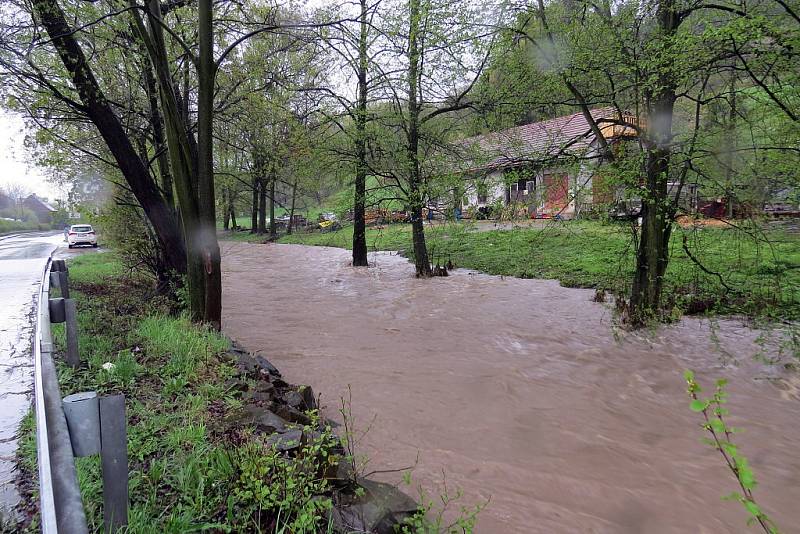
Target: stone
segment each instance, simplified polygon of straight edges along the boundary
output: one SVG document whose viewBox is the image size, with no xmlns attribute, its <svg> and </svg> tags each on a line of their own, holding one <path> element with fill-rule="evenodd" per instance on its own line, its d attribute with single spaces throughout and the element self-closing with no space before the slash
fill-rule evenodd
<svg viewBox="0 0 800 534">
<path fill-rule="evenodd" d="M 253 358 L 260 369 L 265 371 L 269 374 L 276 377 L 281 377 L 281 375 L 277 368 L 273 365 L 265 358 L 259 355 L 258 355 Z"/>
<path fill-rule="evenodd" d="M 272 411 L 288 421 L 302 425 L 308 425 L 311 423 L 311 419 L 306 414 L 291 406 L 282 404 L 273 404 L 271 408 Z"/>
<path fill-rule="evenodd" d="M 286 431 L 288 422 L 278 415 L 267 409 L 251 405 L 247 405 L 244 410 L 243 422 L 250 424 L 255 426 L 256 430 L 262 433 L 270 433 Z"/>
<path fill-rule="evenodd" d="M 235 391 L 242 392 L 248 390 L 248 384 L 244 381 L 238 378 L 231 378 L 225 381 L 224 386 L 227 391 Z"/>
<path fill-rule="evenodd" d="M 275 388 L 272 384 L 265 382 L 260 382 L 254 390 L 250 391 L 245 394 L 245 399 L 254 401 L 260 403 L 270 403 L 275 395 Z"/>
<path fill-rule="evenodd" d="M 266 439 L 267 446 L 274 447 L 277 451 L 286 452 L 299 448 L 302 444 L 303 431 L 299 429 L 287 429 L 285 432 L 273 434 Z"/>
<path fill-rule="evenodd" d="M 412 516 L 418 509 L 417 503 L 403 492 L 391 485 L 359 478 L 358 483 L 365 491 L 363 496 L 355 500 L 351 505 L 334 507 L 329 514 L 336 532 L 358 532 L 376 534 L 390 534 L 395 532 L 395 526 L 401 523 L 407 518 Z"/>
<path fill-rule="evenodd" d="M 267 359 L 261 356 L 255 356 L 248 354 L 242 354 L 238 356 L 237 365 L 240 371 L 260 377 L 264 375 L 280 378 L 280 373 Z"/>
<path fill-rule="evenodd" d="M 303 399 L 304 405 L 305 410 L 314 410 L 318 408 L 316 400 L 313 390 L 310 386 L 305 385 L 298 386 L 298 391 L 301 395 Z"/>
<path fill-rule="evenodd" d="M 293 408 L 300 410 L 304 409 L 305 405 L 305 402 L 302 394 L 297 391 L 291 390 L 284 393 L 282 398 L 285 403 Z"/>
</svg>

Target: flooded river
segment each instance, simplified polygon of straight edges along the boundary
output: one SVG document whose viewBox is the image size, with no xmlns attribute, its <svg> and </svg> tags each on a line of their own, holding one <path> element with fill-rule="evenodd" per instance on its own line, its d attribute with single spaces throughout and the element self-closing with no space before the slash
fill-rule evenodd
<svg viewBox="0 0 800 534">
<path fill-rule="evenodd" d="M 795 374 L 754 359 L 756 333 L 733 320 L 721 321 L 711 329 L 707 321 L 692 319 L 648 333 L 615 335 L 608 306 L 591 302 L 592 291 L 561 288 L 557 282 L 496 277 L 457 270 L 449 277 L 418 281 L 406 259 L 388 254 L 373 255 L 374 268 L 354 270 L 348 266 L 349 252 L 332 248 L 228 243 L 224 246 L 224 330 L 252 350 L 260 350 L 279 367 L 290 382 L 311 384 L 333 417 L 340 399 L 351 386 L 353 419 L 360 428 L 371 427 L 359 447 L 371 460 L 367 470 L 394 470 L 416 462 L 413 478 L 435 495 L 442 491 L 442 472 L 450 489 L 462 488 L 464 504 L 489 503 L 479 516 L 477 533 L 714 533 L 747 531 L 742 505 L 719 499 L 738 488 L 718 453 L 701 443 L 698 415 L 689 411 L 682 371 L 691 367 L 705 386 L 721 376 L 730 379 L 730 423 L 746 430 L 735 438 L 751 462 L 760 485 L 754 494 L 785 532 L 800 532 L 800 424 L 800 382 Z M 384 474 L 385 480 L 400 481 L 399 474 Z"/>
</svg>

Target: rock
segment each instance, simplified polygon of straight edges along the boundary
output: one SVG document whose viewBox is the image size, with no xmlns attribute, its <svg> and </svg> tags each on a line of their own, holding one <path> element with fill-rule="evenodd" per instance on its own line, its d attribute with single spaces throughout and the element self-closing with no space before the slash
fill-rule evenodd
<svg viewBox="0 0 800 534">
<path fill-rule="evenodd" d="M 365 494 L 350 505 L 335 507 L 331 510 L 331 518 L 335 532 L 358 532 L 376 534 L 391 534 L 395 532 L 395 526 L 414 514 L 418 508 L 417 503 L 403 492 L 391 485 L 359 478 L 358 484 L 365 490 Z"/>
<path fill-rule="evenodd" d="M 261 433 L 267 433 L 282 432 L 286 430 L 288 422 L 283 418 L 267 409 L 251 405 L 247 405 L 244 410 L 244 415 L 242 419 L 243 423 L 254 425 L 257 431 Z"/>
<path fill-rule="evenodd" d="M 289 429 L 284 432 L 273 434 L 266 439 L 266 445 L 272 447 L 273 445 L 277 451 L 285 452 L 299 448 L 302 444 L 303 432 L 299 429 Z"/>
<path fill-rule="evenodd" d="M 289 406 L 296 409 L 301 410 L 305 408 L 305 402 L 302 394 L 297 391 L 291 390 L 284 393 L 282 397 L 283 401 Z"/>
<path fill-rule="evenodd" d="M 275 387 L 271 384 L 267 382 L 260 382 L 253 391 L 250 391 L 245 394 L 245 399 L 254 401 L 260 403 L 270 403 L 275 395 Z"/>
<path fill-rule="evenodd" d="M 278 378 L 281 376 L 279 372 L 268 360 L 261 356 L 255 356 L 248 354 L 240 354 L 236 363 L 239 370 L 247 374 L 255 375 L 256 377 L 271 376 Z"/>
<path fill-rule="evenodd" d="M 235 391 L 242 392 L 248 390 L 248 384 L 244 381 L 238 378 L 231 378 L 225 381 L 224 386 L 227 391 Z"/>
<path fill-rule="evenodd" d="M 253 358 L 260 369 L 265 371 L 269 374 L 280 379 L 281 375 L 277 368 L 273 365 L 265 358 L 259 355 L 258 355 Z"/>
<path fill-rule="evenodd" d="M 333 465 L 327 464 L 323 476 L 327 479 L 329 483 L 336 487 L 342 488 L 353 484 L 356 479 L 355 472 L 350 462 L 345 458 L 340 456 L 339 460 Z"/>
<path fill-rule="evenodd" d="M 305 414 L 296 408 L 288 405 L 280 404 L 273 404 L 271 408 L 278 415 L 288 421 L 303 425 L 308 425 L 311 423 L 311 419 Z"/>
<path fill-rule="evenodd" d="M 305 385 L 298 386 L 298 391 L 301 395 L 303 399 L 304 405 L 305 410 L 314 410 L 318 408 L 316 400 L 313 390 L 310 386 Z"/>
</svg>

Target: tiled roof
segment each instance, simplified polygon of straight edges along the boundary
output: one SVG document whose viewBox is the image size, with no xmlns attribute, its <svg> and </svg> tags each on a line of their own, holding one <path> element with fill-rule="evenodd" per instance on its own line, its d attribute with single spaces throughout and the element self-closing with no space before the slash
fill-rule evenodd
<svg viewBox="0 0 800 534">
<path fill-rule="evenodd" d="M 573 114 L 461 140 L 457 145 L 474 155 L 465 159 L 470 162 L 468 169 L 461 172 L 498 169 L 513 167 L 535 161 L 544 161 L 562 157 L 578 156 L 584 154 L 594 140 L 594 135 L 582 112 Z M 613 107 L 593 109 L 589 112 L 601 128 L 612 125 L 619 115 Z M 610 136 L 604 132 L 604 138 Z"/>
<path fill-rule="evenodd" d="M 25 199 L 25 203 L 32 209 L 37 209 L 52 212 L 58 211 L 54 207 L 33 193 Z"/>
</svg>

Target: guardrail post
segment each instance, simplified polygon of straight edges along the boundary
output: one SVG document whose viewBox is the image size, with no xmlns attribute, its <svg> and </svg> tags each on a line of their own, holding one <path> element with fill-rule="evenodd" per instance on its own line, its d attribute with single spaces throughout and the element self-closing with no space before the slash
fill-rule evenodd
<svg viewBox="0 0 800 534">
<path fill-rule="evenodd" d="M 111 533 L 127 525 L 128 521 L 128 482 L 127 431 L 124 394 L 98 397 L 95 391 L 72 394 L 64 398 L 62 402 L 72 448 L 74 455 L 80 457 L 100 453 L 103 484 L 104 514 L 105 531 Z"/>
<path fill-rule="evenodd" d="M 74 299 L 64 298 L 65 318 L 65 326 L 67 347 L 65 360 L 67 364 L 74 368 L 78 367 L 80 363 L 78 340 L 77 309 Z"/>
<path fill-rule="evenodd" d="M 67 271 L 67 268 L 65 260 L 61 259 L 55 259 L 57 260 L 52 260 L 51 265 L 51 271 Z"/>
<path fill-rule="evenodd" d="M 101 449 L 100 428 L 100 418 L 99 399 L 95 391 L 77 393 L 64 397 L 62 401 L 68 428 L 73 452 L 76 457 L 83 457 L 100 453 Z"/>
<path fill-rule="evenodd" d="M 70 298 L 69 292 L 69 288 L 68 271 L 52 271 L 50 274 L 50 286 L 54 288 L 58 287 L 61 293 L 61 297 L 66 298 Z"/>
<path fill-rule="evenodd" d="M 50 319 L 51 323 L 65 323 L 66 343 L 66 349 L 65 360 L 67 364 L 74 368 L 80 365 L 78 338 L 77 311 L 75 300 L 66 298 L 54 298 L 48 300 Z"/>
<path fill-rule="evenodd" d="M 104 522 L 107 532 L 113 532 L 127 525 L 128 521 L 128 468 L 125 399 L 124 394 L 102 397 L 99 404 L 100 414 L 101 446 L 101 460 L 103 483 L 104 505 Z"/>
</svg>

